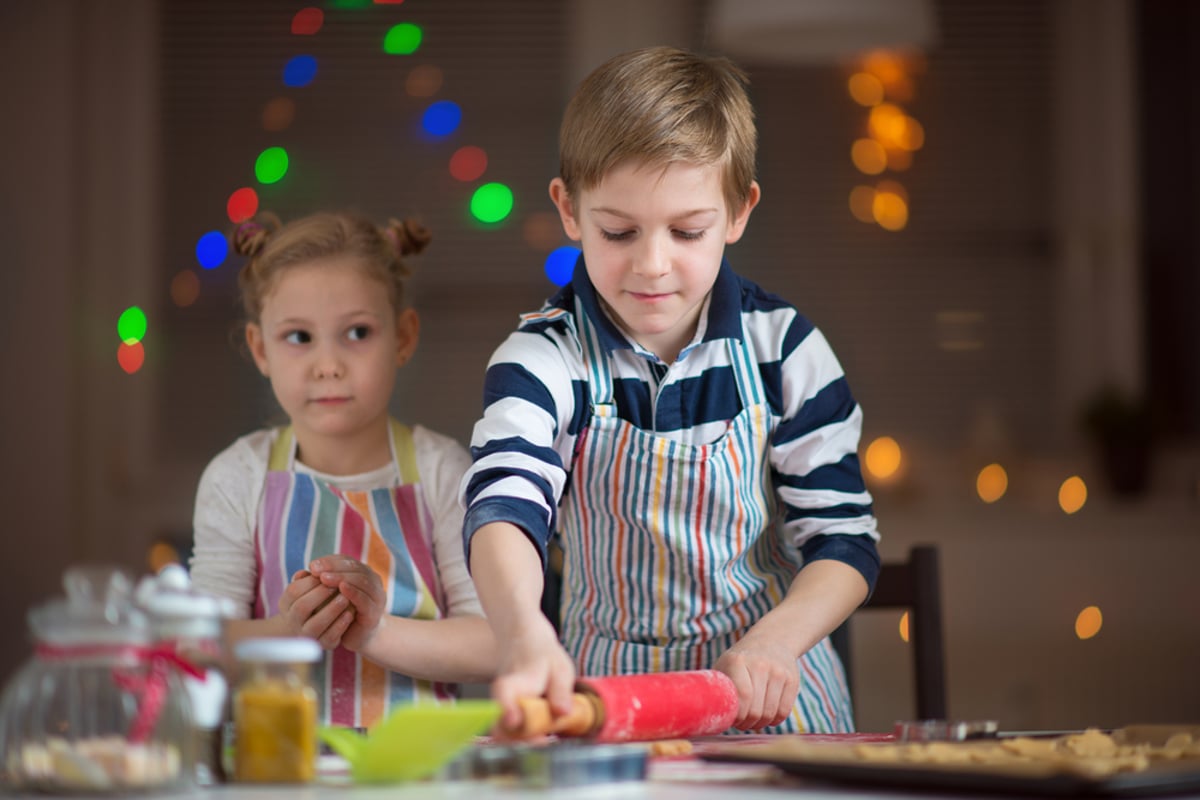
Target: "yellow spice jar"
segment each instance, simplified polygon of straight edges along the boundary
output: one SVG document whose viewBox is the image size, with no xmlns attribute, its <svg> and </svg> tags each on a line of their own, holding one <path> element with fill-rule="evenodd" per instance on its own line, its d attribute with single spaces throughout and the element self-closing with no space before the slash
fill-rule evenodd
<svg viewBox="0 0 1200 800">
<path fill-rule="evenodd" d="M 234 647 L 238 665 L 238 681 L 233 700 L 234 744 L 234 780 L 244 782 L 291 783 L 311 781 L 315 776 L 317 756 L 317 693 L 312 681 L 311 666 L 321 658 L 322 652 L 318 642 L 305 638 L 258 638 L 243 640 Z"/>
</svg>

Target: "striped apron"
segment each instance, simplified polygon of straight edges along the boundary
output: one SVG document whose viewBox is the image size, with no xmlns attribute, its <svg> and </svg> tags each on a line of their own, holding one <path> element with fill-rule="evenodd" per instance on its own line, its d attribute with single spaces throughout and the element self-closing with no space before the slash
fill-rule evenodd
<svg viewBox="0 0 1200 800">
<path fill-rule="evenodd" d="M 342 490 L 308 474 L 294 471 L 296 442 L 290 426 L 282 430 L 273 444 L 258 519 L 255 540 L 259 580 L 254 612 L 255 619 L 276 615 L 279 599 L 295 573 L 322 555 L 343 554 L 365 563 L 378 574 L 386 591 L 386 613 L 417 619 L 441 619 L 444 607 L 431 547 L 433 523 L 421 489 L 410 428 L 389 419 L 391 451 L 400 473 L 400 486 L 357 491 Z M 399 704 L 448 700 L 457 694 L 457 686 L 420 681 L 384 668 L 341 646 L 326 652 L 316 671 L 323 720 L 332 725 L 370 727 L 385 717 L 391 707 Z"/>
<path fill-rule="evenodd" d="M 578 309 L 574 315 L 588 374 L 593 415 L 578 444 L 568 490 L 561 507 L 559 524 L 564 552 L 562 638 L 581 675 L 608 675 L 708 668 L 755 623 L 781 602 L 801 564 L 799 553 L 778 535 L 767 458 L 770 419 L 760 375 L 748 342 L 730 339 L 730 352 L 743 409 L 718 441 L 702 446 L 686 445 L 638 428 L 616 415 L 610 361 L 587 314 Z M 763 731 L 773 733 L 853 731 L 852 711 L 843 668 L 827 637 L 798 659 L 801 685 L 791 716 L 784 722 Z"/>
</svg>

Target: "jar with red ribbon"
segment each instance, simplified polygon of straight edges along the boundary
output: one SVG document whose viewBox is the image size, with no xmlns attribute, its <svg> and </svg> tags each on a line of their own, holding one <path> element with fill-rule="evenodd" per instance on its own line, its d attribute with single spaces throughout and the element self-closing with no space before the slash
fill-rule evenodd
<svg viewBox="0 0 1200 800">
<path fill-rule="evenodd" d="M 147 616 L 134 604 L 132 579 L 120 569 L 84 566 L 69 568 L 64 576 L 65 597 L 55 598 L 30 610 L 28 620 L 34 643 L 34 655 L 11 679 L 0 697 L 0 767 L 6 788 L 24 791 L 124 794 L 141 790 L 178 788 L 191 784 L 194 768 L 190 702 L 183 685 L 183 676 L 201 674 L 172 648 L 156 645 Z"/>
</svg>

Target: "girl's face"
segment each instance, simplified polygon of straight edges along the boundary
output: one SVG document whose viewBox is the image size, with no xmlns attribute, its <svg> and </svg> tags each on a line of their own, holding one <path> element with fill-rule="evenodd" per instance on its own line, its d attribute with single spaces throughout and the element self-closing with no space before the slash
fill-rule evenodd
<svg viewBox="0 0 1200 800">
<path fill-rule="evenodd" d="M 352 437 L 365 432 L 377 433 L 386 420 L 397 367 L 409 359 L 417 344 L 418 324 L 416 313 L 409 308 L 396 315 L 383 282 L 368 277 L 353 258 L 340 256 L 291 267 L 282 272 L 264 301 L 258 324 L 247 324 L 246 337 L 256 365 L 270 381 L 276 398 L 290 419 L 298 438 Z"/>
<path fill-rule="evenodd" d="M 629 163 L 613 168 L 596 187 L 578 192 L 578 197 L 570 198 L 561 179 L 553 180 L 549 189 L 569 238 L 581 242 L 589 277 L 617 324 L 634 340 L 670 364 L 694 335 L 701 308 L 719 272 L 725 245 L 739 240 L 759 195 L 758 185 L 753 183 L 747 205 L 731 214 L 722 192 L 722 172 L 718 165 L 670 164 L 665 168 Z"/>
</svg>

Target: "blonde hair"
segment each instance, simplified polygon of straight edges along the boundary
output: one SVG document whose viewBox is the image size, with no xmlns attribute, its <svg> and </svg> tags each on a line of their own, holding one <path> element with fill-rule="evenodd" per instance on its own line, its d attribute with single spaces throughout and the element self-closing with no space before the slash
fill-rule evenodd
<svg viewBox="0 0 1200 800">
<path fill-rule="evenodd" d="M 428 229 L 414 220 L 389 220 L 386 227 L 380 228 L 361 215 L 351 212 L 319 212 L 284 225 L 273 214 L 265 213 L 236 227 L 231 238 L 234 251 L 249 258 L 239 273 L 239 286 L 247 322 L 258 322 L 265 300 L 283 271 L 293 266 L 321 259 L 343 256 L 355 258 L 368 276 L 377 279 L 387 287 L 390 302 L 397 313 L 405 306 L 405 281 L 411 272 L 401 257 L 422 252 L 432 238 Z"/>
<path fill-rule="evenodd" d="M 745 205 L 755 174 L 757 137 L 753 110 L 747 92 L 748 78 L 727 58 L 702 56 L 672 47 L 653 47 L 620 54 L 608 60 L 583 80 L 568 104 L 560 130 L 560 176 L 570 197 L 598 185 L 610 170 L 627 161 L 664 167 L 674 162 L 723 166 L 722 190 L 731 214 Z"/>
</svg>

